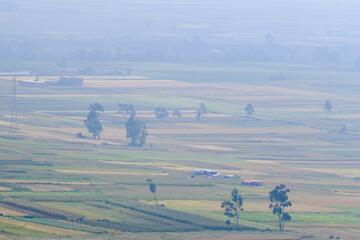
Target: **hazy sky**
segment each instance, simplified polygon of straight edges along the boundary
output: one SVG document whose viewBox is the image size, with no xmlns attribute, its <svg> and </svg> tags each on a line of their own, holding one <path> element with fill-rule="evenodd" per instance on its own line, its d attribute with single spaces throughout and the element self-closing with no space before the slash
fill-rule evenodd
<svg viewBox="0 0 360 240">
<path fill-rule="evenodd" d="M 190 38 L 195 36 L 212 41 L 243 41 L 250 40 L 268 33 L 276 35 L 279 40 L 295 40 L 300 38 L 307 39 L 332 39 L 336 41 L 340 39 L 350 42 L 356 42 L 360 35 L 360 13 L 360 1 L 320 0 L 228 0 L 224 1 L 212 0 L 179 0 L 159 1 L 137 0 L 60 0 L 56 1 L 42 0 L 0 0 L 0 33 L 41 34 L 45 33 L 55 36 L 97 37 L 101 38 L 126 37 L 173 38 Z M 8 5 L 15 5 L 18 7 L 9 9 Z"/>
</svg>

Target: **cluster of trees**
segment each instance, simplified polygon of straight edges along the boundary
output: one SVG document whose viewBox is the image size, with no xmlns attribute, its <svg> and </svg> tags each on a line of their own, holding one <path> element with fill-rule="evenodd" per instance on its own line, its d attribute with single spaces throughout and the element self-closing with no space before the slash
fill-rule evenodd
<svg viewBox="0 0 360 240">
<path fill-rule="evenodd" d="M 169 114 L 166 108 L 162 107 L 157 107 L 155 110 L 155 115 L 157 119 L 163 119 L 167 118 Z"/>
<path fill-rule="evenodd" d="M 222 207 L 225 211 L 224 216 L 225 214 L 228 218 L 226 222 L 227 226 L 228 224 L 229 230 L 231 227 L 231 219 L 235 217 L 236 219 L 236 228 L 238 231 L 238 227 L 239 213 L 245 209 L 242 208 L 243 204 L 243 199 L 241 195 L 236 188 L 234 188 L 231 193 L 231 200 L 222 202 L 221 209 Z"/>
<path fill-rule="evenodd" d="M 146 140 L 146 138 L 148 135 L 145 122 L 139 120 L 134 116 L 130 116 L 130 117 L 126 123 L 125 125 L 126 129 L 126 138 L 129 139 L 130 137 L 131 141 L 130 145 L 133 146 L 142 146 L 145 144 Z"/>
<path fill-rule="evenodd" d="M 285 225 L 286 222 L 291 221 L 292 218 L 288 212 L 287 213 L 285 209 L 292 206 L 292 202 L 288 200 L 288 193 L 291 191 L 283 184 L 276 186 L 273 190 L 269 192 L 269 200 L 270 202 L 269 207 L 272 211 L 272 213 L 278 217 L 279 231 L 284 231 Z M 235 217 L 236 225 L 236 229 L 239 230 L 239 213 L 244 210 L 243 207 L 243 199 L 237 188 L 234 188 L 231 193 L 231 200 L 222 202 L 221 206 L 225 211 L 224 213 L 227 217 L 226 223 L 231 230 L 232 221 Z"/>
<path fill-rule="evenodd" d="M 106 41 L 99 39 L 84 40 L 74 39 L 57 39 L 46 37 L 34 39 L 23 36 L 19 38 L 4 35 L 0 40 L 1 44 L 0 51 L 0 59 L 5 60 L 46 61 L 53 61 L 62 57 L 67 61 L 91 61 L 95 62 L 108 61 L 138 61 L 161 62 L 227 62 L 231 61 L 276 62 L 327 64 L 352 61 L 355 69 L 359 69 L 359 51 L 355 52 L 353 47 L 351 50 L 337 49 L 321 46 L 317 47 L 309 46 L 285 46 L 278 43 L 273 35 L 266 34 L 262 43 L 255 45 L 239 44 L 217 44 L 205 42 L 196 37 L 191 40 L 178 40 L 154 41 L 146 40 L 134 41 L 131 39 L 106 39 Z"/>
<path fill-rule="evenodd" d="M 101 123 L 99 119 L 99 112 L 104 112 L 103 107 L 102 105 L 96 102 L 97 103 L 92 104 L 89 106 L 89 110 L 90 110 L 87 117 L 84 121 L 85 125 L 89 132 L 93 134 L 93 139 L 100 139 L 100 134 L 103 130 L 102 124 Z"/>
<path fill-rule="evenodd" d="M 131 139 L 130 146 L 142 146 L 145 144 L 146 138 L 148 135 L 145 122 L 141 121 L 136 118 L 136 113 L 135 108 L 133 104 L 126 104 L 118 103 L 118 114 L 122 114 L 124 119 L 125 125 L 127 131 L 126 138 Z M 100 112 L 104 112 L 103 106 L 97 102 L 89 105 L 89 112 L 87 117 L 84 121 L 86 127 L 89 132 L 93 135 L 93 139 L 100 139 L 100 134 L 103 130 L 102 124 L 99 119 Z M 166 108 L 162 107 L 158 107 L 154 110 L 156 119 L 164 119 L 168 117 L 169 113 Z M 208 112 L 206 105 L 202 102 L 196 112 L 196 119 L 199 120 Z M 248 103 L 244 110 L 248 117 L 252 117 L 255 110 L 252 104 Z M 327 117 L 329 120 L 329 114 L 332 110 L 332 104 L 328 99 L 324 104 L 324 109 L 327 113 Z M 174 110 L 172 115 L 180 118 L 182 115 L 178 109 Z M 339 132 L 339 133 L 344 134 L 347 130 L 346 125 L 343 125 Z"/>
<path fill-rule="evenodd" d="M 164 119 L 168 117 L 169 115 L 169 113 L 167 109 L 163 107 L 156 107 L 154 113 L 155 111 L 155 117 L 158 119 Z M 208 111 L 206 105 L 203 103 L 201 103 L 199 107 L 199 108 L 196 109 L 196 120 L 200 120 L 201 116 L 204 117 L 207 112 L 208 114 Z M 174 110 L 172 114 L 174 117 L 181 118 L 182 116 L 181 111 L 177 109 L 175 110 Z"/>
<path fill-rule="evenodd" d="M 145 122 L 141 121 L 136 118 L 136 112 L 132 104 L 118 104 L 120 114 L 123 114 L 125 122 L 126 132 L 126 138 L 131 139 L 130 146 L 142 146 L 145 144 L 146 138 L 148 135 Z M 89 108 L 89 112 L 87 117 L 84 121 L 85 126 L 89 132 L 93 134 L 93 139 L 100 139 L 100 134 L 103 130 L 103 127 L 99 119 L 99 113 L 104 111 L 103 106 L 97 102 L 93 104 L 90 104 Z M 129 116 L 129 119 L 126 117 Z"/>
<path fill-rule="evenodd" d="M 126 104 L 118 103 L 118 114 L 122 114 L 124 119 L 126 130 L 126 137 L 127 139 L 131 139 L 130 146 L 142 146 L 145 144 L 148 133 L 146 127 L 146 123 L 136 118 L 136 112 L 135 108 L 133 104 Z"/>
<path fill-rule="evenodd" d="M 126 138 L 131 139 L 130 146 L 142 146 L 145 144 L 148 133 L 146 127 L 146 123 L 136 118 L 136 112 L 135 108 L 133 104 L 126 104 L 118 103 L 118 114 L 122 114 L 124 119 L 126 130 Z M 97 102 L 93 104 L 90 104 L 88 116 L 84 120 L 85 126 L 89 132 L 93 134 L 93 139 L 100 139 L 100 134 L 103 130 L 103 127 L 99 119 L 99 113 L 104 111 L 103 106 Z M 155 115 L 157 119 L 162 119 L 167 118 L 169 114 L 166 108 L 162 107 L 157 107 L 155 110 Z M 207 113 L 207 109 L 204 103 L 201 103 L 197 113 L 203 116 Z M 182 113 L 178 110 L 174 110 L 172 115 L 180 118 Z"/>
<path fill-rule="evenodd" d="M 136 116 L 136 112 L 133 104 L 123 104 L 119 103 L 117 104 L 119 109 L 118 112 L 118 114 L 122 114 L 124 118 L 124 122 L 126 122 L 127 118 L 127 116 L 131 116 L 135 117 Z"/>
</svg>

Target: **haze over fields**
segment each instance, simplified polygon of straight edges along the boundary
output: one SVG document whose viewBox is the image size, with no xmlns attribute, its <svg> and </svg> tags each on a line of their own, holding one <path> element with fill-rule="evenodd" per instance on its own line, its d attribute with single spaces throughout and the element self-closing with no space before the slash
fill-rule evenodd
<svg viewBox="0 0 360 240">
<path fill-rule="evenodd" d="M 342 62 L 352 65 L 360 57 L 359 42 L 359 13 L 360 3 L 356 1 L 343 1 L 329 0 L 305 1 L 295 0 L 290 3 L 284 0 L 270 1 L 257 0 L 251 1 L 238 1 L 232 0 L 221 2 L 215 0 L 211 1 L 135 1 L 98 0 L 84 1 L 77 0 L 47 1 L 43 0 L 15 1 L 1 0 L 0 5 L 1 53 L 0 58 L 4 60 L 52 60 L 63 57 L 70 60 L 82 60 L 101 61 L 105 60 L 138 61 L 165 61 L 186 62 L 202 61 L 276 61 L 298 63 L 333 63 Z"/>
<path fill-rule="evenodd" d="M 0 239 L 178 239 L 241 239 L 245 240 L 360 239 L 360 28 L 360 1 L 315 0 L 226 0 L 153 0 L 0 0 Z"/>
</svg>

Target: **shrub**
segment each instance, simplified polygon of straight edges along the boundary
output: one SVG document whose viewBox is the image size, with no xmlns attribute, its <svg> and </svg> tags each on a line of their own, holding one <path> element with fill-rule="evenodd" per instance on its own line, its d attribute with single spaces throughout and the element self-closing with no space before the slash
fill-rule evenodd
<svg viewBox="0 0 360 240">
<path fill-rule="evenodd" d="M 84 139 L 86 137 L 80 132 L 79 131 L 76 135 L 77 139 L 78 138 Z"/>
</svg>

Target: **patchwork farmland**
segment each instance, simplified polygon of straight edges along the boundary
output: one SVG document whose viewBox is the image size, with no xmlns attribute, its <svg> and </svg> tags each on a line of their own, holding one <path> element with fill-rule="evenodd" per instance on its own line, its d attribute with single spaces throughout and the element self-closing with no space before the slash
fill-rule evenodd
<svg viewBox="0 0 360 240">
<path fill-rule="evenodd" d="M 296 65 L 245 64 L 228 68 L 212 66 L 188 66 L 177 64 L 161 66 L 152 71 L 145 62 L 132 65 L 134 76 L 84 76 L 84 87 L 49 87 L 45 88 L 17 87 L 17 120 L 10 133 L 12 97 L 12 77 L 1 77 L 0 148 L 0 237 L 24 237 L 33 238 L 59 236 L 100 239 L 104 236 L 119 236 L 123 239 L 151 239 L 162 238 L 195 239 L 328 239 L 330 235 L 348 239 L 358 239 L 360 235 L 360 150 L 359 97 L 353 92 L 360 87 L 356 80 L 360 74 L 344 77 L 343 81 L 350 89 L 328 89 L 313 78 L 324 79 L 332 74 L 327 70 L 315 70 Z M 134 104 L 137 118 L 145 122 L 149 134 L 143 147 L 131 147 L 126 137 L 125 120 L 122 114 L 118 114 L 117 103 Z M 294 205 L 288 210 L 292 217 L 283 234 L 278 232 L 277 218 L 269 209 L 269 192 L 278 184 L 285 184 L 291 191 L 288 196 Z M 231 190 L 236 187 L 244 199 L 244 211 L 240 213 L 239 221 L 241 232 L 229 231 L 221 203 L 230 199 Z M 104 129 L 99 140 L 93 140 L 84 125 L 89 105 L 96 102 L 101 103 L 105 110 L 99 114 Z M 192 169 L 205 169 L 217 170 L 223 175 L 237 175 L 241 178 L 204 178 L 191 176 Z M 212 71 L 219 75 L 231 71 L 238 80 L 211 81 Z M 155 119 L 154 109 L 159 106 L 167 108 L 170 114 L 166 119 Z M 254 178 L 263 182 L 264 187 L 245 187 L 240 182 Z M 275 71 L 291 77 L 281 83 L 268 80 Z M 196 121 L 196 109 L 204 102 L 209 112 Z M 157 185 L 157 207 L 149 190 L 148 179 Z M 325 100 L 330 100 L 334 108 L 329 115 L 324 110 Z M 244 109 L 251 102 L 256 112 L 249 118 Z M 56 81 L 55 77 L 41 76 L 39 81 Z M 182 113 L 181 118 L 171 115 L 176 109 Z M 17 80 L 31 81 L 34 77 L 18 77 Z M 246 69 L 256 69 L 247 79 Z M 343 125 L 347 126 L 347 133 L 338 133 Z M 188 72 L 198 72 L 189 78 Z M 85 137 L 76 137 L 79 132 Z M 268 77 L 260 81 L 262 75 Z"/>
</svg>

